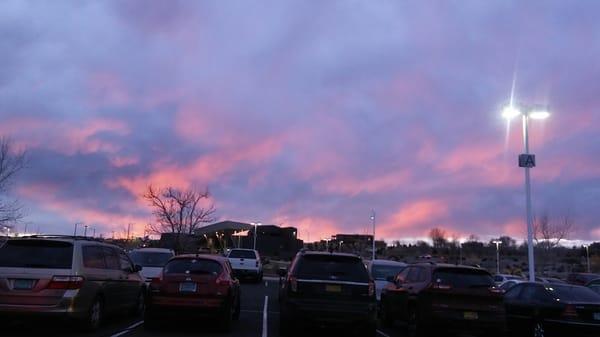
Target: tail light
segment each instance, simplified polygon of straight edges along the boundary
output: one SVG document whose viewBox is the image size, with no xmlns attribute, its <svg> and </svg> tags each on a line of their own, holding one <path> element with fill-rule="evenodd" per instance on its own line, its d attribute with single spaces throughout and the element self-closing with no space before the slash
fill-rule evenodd
<svg viewBox="0 0 600 337">
<path fill-rule="evenodd" d="M 576 309 L 574 305 L 570 305 L 570 304 L 566 306 L 562 314 L 562 317 L 567 318 L 573 319 L 578 317 L 578 314 Z"/>
<path fill-rule="evenodd" d="M 228 287 L 232 284 L 231 283 L 230 280 L 223 277 L 223 274 L 216 279 L 216 282 L 217 286 Z"/>
<path fill-rule="evenodd" d="M 495 287 L 491 287 L 490 286 L 489 291 L 494 294 L 497 294 L 501 295 L 505 293 L 505 290 L 504 290 L 500 288 Z"/>
<path fill-rule="evenodd" d="M 298 287 L 297 280 L 294 276 L 289 276 L 288 279 L 289 284 L 291 292 L 296 292 L 298 291 Z"/>
<path fill-rule="evenodd" d="M 370 280 L 368 286 L 368 296 L 374 296 L 375 292 L 375 284 L 373 280 Z"/>
<path fill-rule="evenodd" d="M 159 292 L 160 290 L 159 291 L 162 281 L 162 273 L 155 277 L 151 278 L 150 281 L 150 289 L 154 292 Z"/>
<path fill-rule="evenodd" d="M 46 288 L 50 289 L 62 289 L 66 290 L 79 289 L 82 287 L 84 280 L 83 276 L 54 276 Z"/>
<path fill-rule="evenodd" d="M 256 265 L 257 269 L 259 266 L 259 262 L 260 261 L 256 260 Z"/>
</svg>

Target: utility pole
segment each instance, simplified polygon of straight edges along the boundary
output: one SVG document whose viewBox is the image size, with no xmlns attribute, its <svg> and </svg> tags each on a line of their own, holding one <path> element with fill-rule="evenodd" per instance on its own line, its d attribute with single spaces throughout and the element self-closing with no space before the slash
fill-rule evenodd
<svg viewBox="0 0 600 337">
<path fill-rule="evenodd" d="M 84 225 L 84 237 L 87 237 L 87 233 L 88 225 Z"/>
<path fill-rule="evenodd" d="M 373 229 L 372 248 L 372 261 L 374 261 L 376 257 L 375 235 L 376 233 L 375 224 L 376 214 L 374 210 L 372 210 L 371 215 L 372 225 Z"/>
<path fill-rule="evenodd" d="M 127 239 L 125 240 L 129 241 L 130 237 L 130 233 L 131 223 L 128 223 L 127 232 Z"/>
</svg>

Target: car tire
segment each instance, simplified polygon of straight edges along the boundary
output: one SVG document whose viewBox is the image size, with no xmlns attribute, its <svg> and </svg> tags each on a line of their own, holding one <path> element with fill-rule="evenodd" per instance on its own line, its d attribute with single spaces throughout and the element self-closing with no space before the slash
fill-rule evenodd
<svg viewBox="0 0 600 337">
<path fill-rule="evenodd" d="M 219 320 L 219 325 L 220 331 L 225 332 L 230 332 L 231 330 L 233 316 L 232 313 L 231 303 L 229 303 L 224 309 Z"/>
<path fill-rule="evenodd" d="M 88 331 L 94 331 L 98 329 L 102 323 L 104 314 L 104 303 L 101 297 L 97 295 L 92 302 L 85 317 L 82 322 L 81 321 L 83 330 Z"/>
<path fill-rule="evenodd" d="M 145 296 L 145 290 L 141 289 L 137 297 L 137 299 L 134 305 L 130 311 L 130 315 L 136 317 L 143 314 L 145 310 L 146 297 Z"/>
</svg>

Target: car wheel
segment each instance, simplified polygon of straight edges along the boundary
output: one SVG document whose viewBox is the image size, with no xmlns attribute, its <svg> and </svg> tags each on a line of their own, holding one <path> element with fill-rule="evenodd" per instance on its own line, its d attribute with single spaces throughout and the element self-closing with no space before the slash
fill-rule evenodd
<svg viewBox="0 0 600 337">
<path fill-rule="evenodd" d="M 129 313 L 133 316 L 138 316 L 144 313 L 145 305 L 145 293 L 143 289 L 141 289 L 139 294 L 137 300 Z"/>
<path fill-rule="evenodd" d="M 228 304 L 224 309 L 222 313 L 220 318 L 220 322 L 219 326 L 221 331 L 224 332 L 230 332 L 231 328 L 233 315 L 232 314 L 232 309 L 231 304 Z"/>
<path fill-rule="evenodd" d="M 535 322 L 533 326 L 533 337 L 545 337 L 545 331 L 543 323 L 540 321 L 536 322 Z"/>
<path fill-rule="evenodd" d="M 104 310 L 103 302 L 101 297 L 96 297 L 92 303 L 88 311 L 87 315 L 82 323 L 84 330 L 91 331 L 97 330 L 100 326 L 102 322 L 103 318 Z"/>
</svg>

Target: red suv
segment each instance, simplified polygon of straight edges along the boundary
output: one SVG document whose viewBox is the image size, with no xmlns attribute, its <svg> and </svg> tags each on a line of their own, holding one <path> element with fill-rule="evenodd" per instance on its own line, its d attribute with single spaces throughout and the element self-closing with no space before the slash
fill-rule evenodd
<svg viewBox="0 0 600 337">
<path fill-rule="evenodd" d="M 402 321 L 406 323 L 411 333 L 420 336 L 437 336 L 440 331 L 482 334 L 489 336 L 503 336 L 505 331 L 505 314 L 503 302 L 503 291 L 496 288 L 491 274 L 482 269 L 448 264 L 423 263 L 409 266 L 394 278 L 384 289 L 381 296 L 381 315 L 384 325 L 390 325 L 396 320 Z"/>
<path fill-rule="evenodd" d="M 157 325 L 157 320 L 169 317 L 187 317 L 193 319 L 200 316 L 217 317 L 220 329 L 226 331 L 230 330 L 232 319 L 238 320 L 240 313 L 240 292 L 239 281 L 232 277 L 232 269 L 227 259 L 223 257 L 210 255 L 182 255 L 171 258 L 164 267 L 160 276 L 151 280 L 144 320 L 146 327 L 152 328 Z"/>
</svg>

